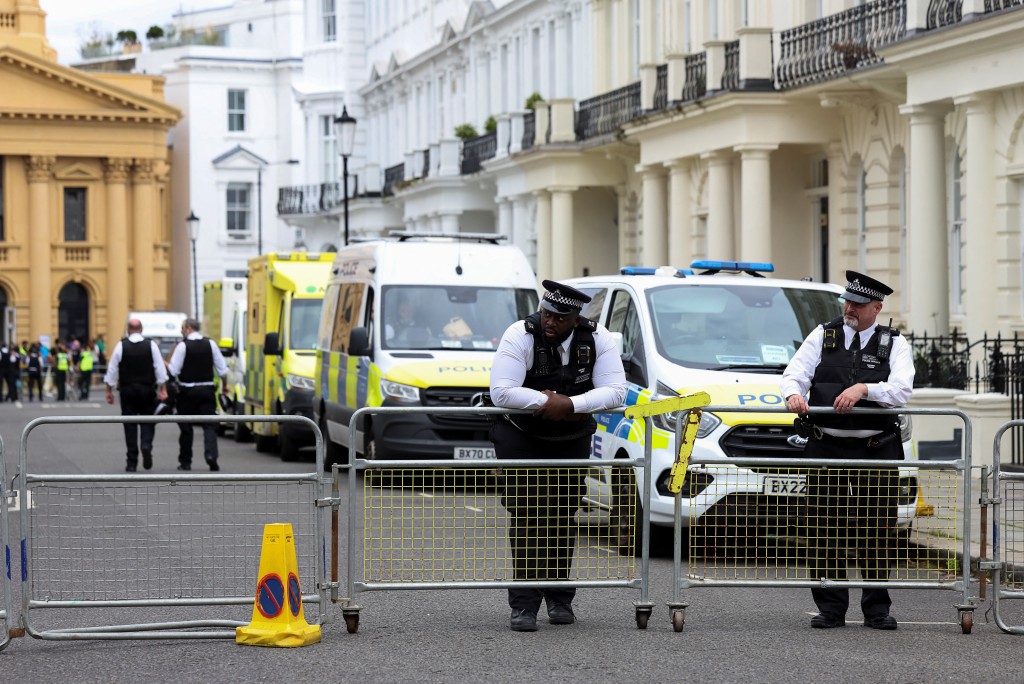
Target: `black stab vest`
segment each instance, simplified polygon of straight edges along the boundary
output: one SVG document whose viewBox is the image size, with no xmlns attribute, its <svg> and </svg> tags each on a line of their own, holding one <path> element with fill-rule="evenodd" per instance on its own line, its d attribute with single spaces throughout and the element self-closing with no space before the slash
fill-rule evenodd
<svg viewBox="0 0 1024 684">
<path fill-rule="evenodd" d="M 889 360 L 878 358 L 880 330 L 890 330 L 894 338 L 899 332 L 894 329 L 878 325 L 870 338 L 860 351 L 851 352 L 846 349 L 843 331 L 843 319 L 840 317 L 824 325 L 825 334 L 821 357 L 811 381 L 809 406 L 832 407 L 836 398 L 846 389 L 858 383 L 876 383 L 886 381 L 890 373 Z M 811 415 L 812 422 L 821 427 L 852 430 L 872 430 L 889 432 L 898 429 L 894 416 L 878 415 L 856 416 L 849 414 L 837 415 Z M 876 402 L 863 399 L 856 403 L 854 408 L 885 408 Z M 837 341 L 830 344 L 830 339 Z"/>
<path fill-rule="evenodd" d="M 198 340 L 184 340 L 186 350 L 184 362 L 178 377 L 181 382 L 188 383 L 212 383 L 214 379 L 213 355 L 209 338 L 204 337 Z"/>
<path fill-rule="evenodd" d="M 553 347 L 545 339 L 540 321 L 540 313 L 536 312 L 524 320 L 526 330 L 534 340 L 533 366 L 526 373 L 523 386 L 537 391 L 550 390 L 566 396 L 580 395 L 594 388 L 593 373 L 596 357 L 596 347 L 594 339 L 595 323 L 581 317 L 579 324 L 574 330 L 569 352 L 569 361 L 567 365 L 562 365 L 557 346 Z M 511 422 L 530 435 L 543 439 L 558 441 L 575 439 L 593 434 L 596 430 L 596 423 L 591 415 L 580 421 L 554 421 L 525 414 L 510 415 Z"/>
<path fill-rule="evenodd" d="M 121 358 L 118 370 L 120 385 L 154 385 L 156 381 L 156 376 L 153 364 L 151 340 L 144 339 L 134 343 L 125 337 L 121 342 Z"/>
</svg>

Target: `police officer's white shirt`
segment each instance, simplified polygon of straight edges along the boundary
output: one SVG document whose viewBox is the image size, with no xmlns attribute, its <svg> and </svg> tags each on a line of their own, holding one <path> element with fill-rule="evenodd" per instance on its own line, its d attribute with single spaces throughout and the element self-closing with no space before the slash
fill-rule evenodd
<svg viewBox="0 0 1024 684">
<path fill-rule="evenodd" d="M 506 408 L 537 409 L 544 405 L 548 398 L 542 392 L 522 386 L 527 372 L 533 365 L 534 337 L 526 331 L 524 323 L 520 320 L 508 327 L 501 338 L 492 366 L 490 381 L 490 395 L 495 406 Z M 595 345 L 595 362 L 593 370 L 593 389 L 582 394 L 570 397 L 576 413 L 590 413 L 620 406 L 626 397 L 625 375 L 618 350 L 606 328 L 599 324 L 594 335 Z M 563 366 L 569 364 L 569 353 L 574 333 L 559 345 L 558 349 Z"/>
<path fill-rule="evenodd" d="M 915 373 L 911 347 L 903 335 L 893 337 L 889 360 L 890 372 L 887 381 L 875 383 L 865 383 L 868 392 L 866 399 L 888 408 L 904 406 L 911 398 Z M 810 388 L 811 380 L 820 361 L 825 330 L 820 324 L 808 336 L 790 361 L 784 373 L 780 386 L 783 399 L 796 393 L 804 397 Z M 823 429 L 829 434 L 846 437 L 868 437 L 878 432 L 870 430 Z M 861 349 L 865 346 L 877 327 L 877 323 L 860 332 Z M 849 349 L 856 331 L 844 323 L 844 348 Z"/>
<path fill-rule="evenodd" d="M 122 344 L 120 340 L 115 347 L 108 362 L 107 371 L 104 377 L 105 384 L 112 388 L 117 386 L 119 375 L 119 367 L 122 357 Z M 167 382 L 168 378 L 167 370 L 159 351 L 157 344 L 151 340 L 150 342 L 153 365 L 157 383 L 162 384 Z M 130 342 L 139 342 L 145 339 L 141 333 L 132 333 L 127 337 Z"/>
<path fill-rule="evenodd" d="M 186 346 L 183 342 L 174 347 L 168 367 L 170 375 L 177 377 L 182 369 L 186 354 Z M 218 376 L 223 378 L 228 371 L 224 358 L 219 348 L 213 340 L 209 339 L 213 355 L 214 368 Z M 205 382 L 180 382 L 181 387 L 214 386 L 214 381 Z M 191 332 L 186 339 L 191 340 L 201 340 L 204 336 L 199 332 Z"/>
</svg>

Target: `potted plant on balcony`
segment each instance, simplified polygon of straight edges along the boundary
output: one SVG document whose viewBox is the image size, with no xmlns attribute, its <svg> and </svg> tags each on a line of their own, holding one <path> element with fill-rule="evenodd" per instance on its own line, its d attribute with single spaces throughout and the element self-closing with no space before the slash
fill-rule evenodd
<svg viewBox="0 0 1024 684">
<path fill-rule="evenodd" d="M 484 126 L 486 133 L 494 133 L 497 129 L 497 122 L 495 117 L 492 115 L 486 119 Z"/>
<path fill-rule="evenodd" d="M 464 141 L 469 139 L 478 137 L 477 129 L 471 123 L 463 123 L 455 128 L 454 135 Z"/>
<path fill-rule="evenodd" d="M 832 51 L 840 55 L 842 59 L 844 67 L 848 69 L 856 68 L 860 61 L 872 54 L 871 48 L 864 44 L 851 40 L 833 43 L 831 47 Z"/>
<path fill-rule="evenodd" d="M 122 45 L 122 53 L 125 54 L 137 53 L 141 51 L 141 45 L 138 41 L 137 34 L 134 30 L 127 29 L 116 32 L 116 41 Z"/>
</svg>

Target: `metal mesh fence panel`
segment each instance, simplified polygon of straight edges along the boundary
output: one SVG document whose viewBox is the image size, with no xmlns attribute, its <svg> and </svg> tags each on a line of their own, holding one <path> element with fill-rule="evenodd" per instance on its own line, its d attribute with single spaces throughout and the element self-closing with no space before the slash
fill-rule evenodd
<svg viewBox="0 0 1024 684">
<path fill-rule="evenodd" d="M 29 489 L 31 498 L 29 548 L 32 578 L 32 600 L 69 601 L 199 599 L 252 596 L 257 577 L 265 523 L 292 523 L 299 570 L 305 586 L 316 586 L 316 554 L 321 552 L 316 534 L 316 485 L 311 482 L 272 483 L 260 482 L 190 482 L 183 478 L 174 482 L 107 485 L 90 483 L 33 483 Z"/>
<path fill-rule="evenodd" d="M 1000 553 L 1005 569 L 1000 577 L 1003 590 L 1024 592 L 1024 543 L 1020 543 L 1024 536 L 1024 479 L 1018 479 L 1021 475 L 1015 473 L 1009 475 L 1003 474 L 1001 478 L 1001 500 L 999 511 L 998 528 L 1001 540 Z"/>
</svg>

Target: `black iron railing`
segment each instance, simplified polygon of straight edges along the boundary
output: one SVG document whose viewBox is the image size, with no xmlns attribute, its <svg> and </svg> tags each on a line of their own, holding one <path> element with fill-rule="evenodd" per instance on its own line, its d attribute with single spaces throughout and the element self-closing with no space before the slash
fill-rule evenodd
<svg viewBox="0 0 1024 684">
<path fill-rule="evenodd" d="M 341 204 L 342 190 L 339 183 L 322 183 L 319 184 L 283 187 L 279 189 L 277 211 L 279 215 L 291 215 L 323 213 Z"/>
<path fill-rule="evenodd" d="M 960 22 L 962 18 L 962 0 L 930 0 L 927 11 L 927 27 L 929 30 L 954 24 Z"/>
<path fill-rule="evenodd" d="M 481 170 L 483 162 L 495 157 L 497 148 L 496 132 L 492 132 L 473 138 L 463 141 L 462 151 L 461 174 L 471 174 Z"/>
<path fill-rule="evenodd" d="M 680 99 L 685 102 L 689 102 L 694 101 L 702 97 L 706 94 L 706 51 L 686 56 L 685 61 L 685 81 Z"/>
<path fill-rule="evenodd" d="M 384 174 L 384 182 L 382 190 L 382 196 L 393 196 L 394 192 L 394 186 L 404 180 L 404 162 L 385 169 Z"/>
<path fill-rule="evenodd" d="M 985 0 L 984 5 L 984 9 L 985 13 L 989 13 L 1017 7 L 1024 6 L 1024 0 Z"/>
<path fill-rule="evenodd" d="M 776 82 L 780 89 L 798 87 L 830 79 L 845 72 L 881 62 L 881 58 L 875 52 L 877 48 L 893 43 L 906 35 L 906 0 L 876 0 L 782 32 L 780 39 L 780 57 L 776 73 Z"/>
<path fill-rule="evenodd" d="M 740 44 L 738 39 L 725 44 L 724 49 L 725 55 L 721 84 L 721 89 L 727 91 L 738 90 L 740 82 Z"/>
<path fill-rule="evenodd" d="M 664 109 L 668 103 L 668 68 L 667 64 L 657 65 L 656 80 L 656 85 L 653 100 L 653 110 L 659 110 Z"/>
<path fill-rule="evenodd" d="M 521 143 L 522 150 L 526 150 L 531 148 L 535 145 L 536 128 L 536 119 L 534 110 L 530 110 L 525 113 L 523 121 L 524 125 L 523 135 Z"/>
<path fill-rule="evenodd" d="M 637 118 L 641 114 L 640 82 L 635 82 L 626 86 L 580 102 L 576 117 L 576 134 L 578 141 L 616 132 L 623 125 Z"/>
</svg>

